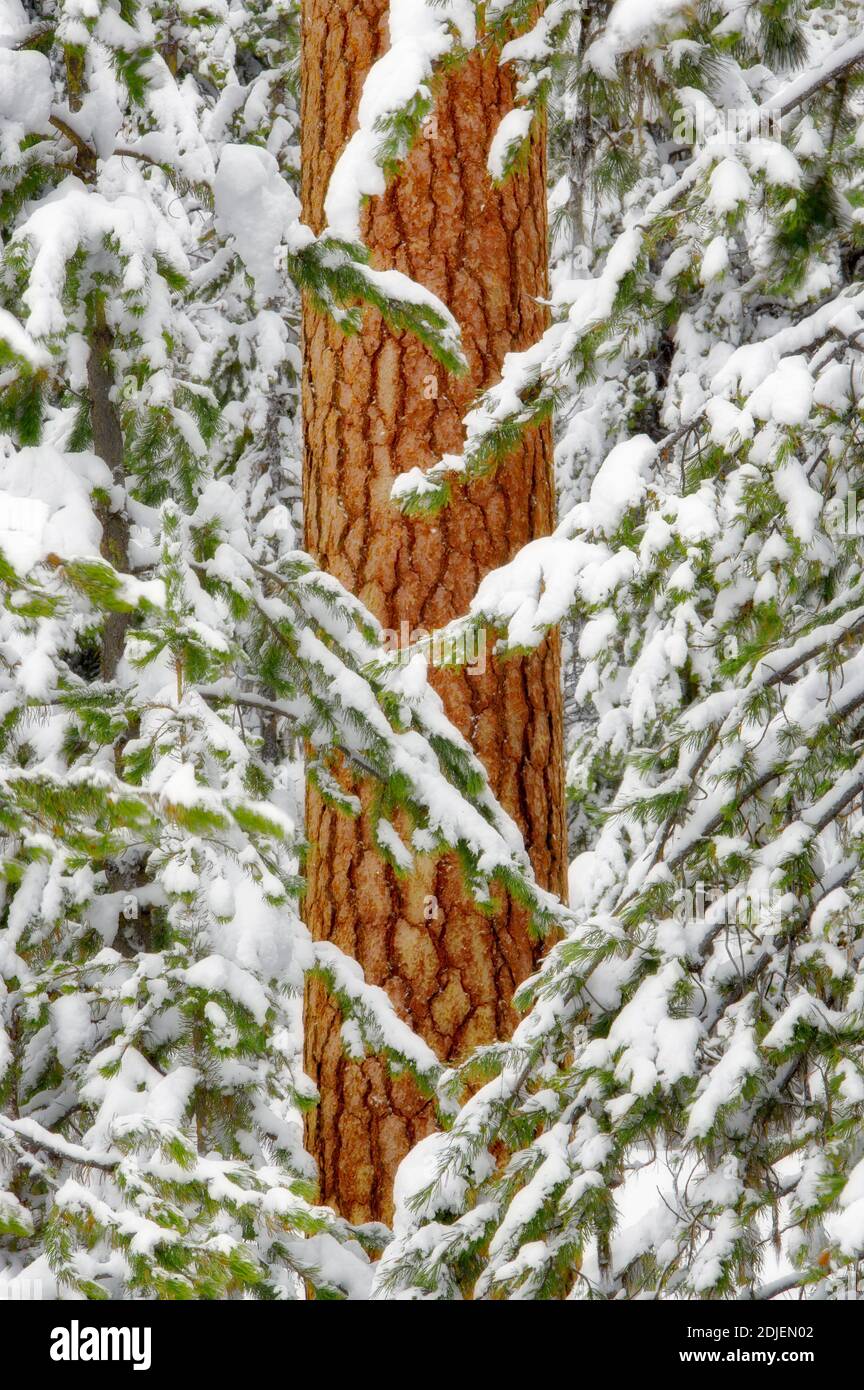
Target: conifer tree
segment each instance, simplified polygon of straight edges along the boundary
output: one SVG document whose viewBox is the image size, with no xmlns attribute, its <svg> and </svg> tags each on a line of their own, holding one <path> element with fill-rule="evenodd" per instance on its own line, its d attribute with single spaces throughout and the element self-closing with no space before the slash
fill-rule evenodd
<svg viewBox="0 0 864 1390">
<path fill-rule="evenodd" d="M 300 1003 L 305 976 L 314 972 L 339 1002 L 349 1049 L 373 1049 L 430 1091 L 440 1070 L 432 1053 L 396 1016 L 388 999 L 333 947 L 311 943 L 297 913 L 303 843 L 297 826 L 296 748 L 310 747 L 309 776 L 348 815 L 357 811 L 329 771 L 336 755 L 356 761 L 379 788 L 378 837 L 404 869 L 414 852 L 458 851 L 470 891 L 484 901 L 497 875 L 544 927 L 557 905 L 537 888 L 516 829 L 492 798 L 484 772 L 423 681 L 388 662 L 377 624 L 345 590 L 293 547 L 289 457 L 282 466 L 296 392 L 296 284 L 348 334 L 358 328 L 361 300 L 417 334 L 450 366 L 461 360 L 455 323 L 444 306 L 399 275 L 378 276 L 360 244 L 315 236 L 299 222 L 293 175 L 295 11 L 246 5 L 239 25 L 229 13 L 50 4 L 35 22 L 13 3 L 0 54 L 11 78 L 3 114 L 2 407 L 2 740 L 3 916 L 0 931 L 0 1233 L 4 1279 L 40 1280 L 45 1296 L 196 1298 L 296 1296 L 306 1283 L 323 1297 L 363 1296 L 386 1231 L 348 1224 L 314 1201 L 316 1176 L 297 1119 L 316 1097 L 301 1067 Z"/>
<path fill-rule="evenodd" d="M 303 193 L 305 217 L 315 229 L 362 236 L 380 270 L 395 267 L 440 296 L 458 321 L 470 370 L 459 379 L 445 372 L 414 333 L 394 334 L 376 313 L 368 313 L 359 336 L 347 339 L 332 322 L 307 312 L 304 395 L 306 546 L 319 563 L 365 601 L 387 630 L 393 647 L 419 643 L 465 609 L 484 573 L 553 525 L 554 511 L 549 425 L 527 438 L 495 479 L 431 524 L 402 517 L 389 498 L 391 484 L 404 469 L 462 444 L 461 416 L 476 390 L 497 377 L 506 352 L 528 345 L 544 328 L 547 277 L 543 123 L 537 120 L 512 177 L 496 188 L 486 163 L 501 143 L 498 126 L 514 114 L 514 70 L 498 58 L 506 27 L 490 29 L 462 3 L 408 5 L 310 0 L 304 7 Z M 307 808 L 310 851 L 305 915 L 314 937 L 335 942 L 352 953 L 441 1060 L 453 1061 L 513 1030 L 512 991 L 533 969 L 538 946 L 522 907 L 504 896 L 492 915 L 473 908 L 455 861 L 427 862 L 409 877 L 382 865 L 367 814 L 348 822 L 311 788 Z M 478 639 L 470 672 L 440 669 L 447 657 L 425 643 L 430 676 L 450 716 L 481 757 L 497 797 L 522 830 L 539 882 L 563 896 L 566 875 L 558 635 L 554 633 L 536 654 L 500 665 Z M 336 1010 L 313 982 L 307 1002 L 306 1065 L 323 1098 L 306 1120 L 325 1198 L 351 1219 L 390 1219 L 394 1170 L 413 1143 L 436 1126 L 434 1106 L 401 1078 L 393 1080 L 377 1058 L 357 1064 L 343 1055 Z M 347 774 L 373 812 L 377 793 L 354 768 Z"/>
<path fill-rule="evenodd" d="M 2 0 L 0 35 L 0 1278 L 5 1289 L 39 1280 L 44 1297 L 481 1299 L 858 1298 L 864 1244 L 862 982 L 862 558 L 859 512 L 864 322 L 864 41 L 854 0 L 707 0 L 700 4 L 494 0 L 475 29 L 473 5 L 392 6 L 390 54 L 330 182 L 328 228 L 299 219 L 296 6 L 250 2 L 167 11 L 156 5 Z M 451 306 L 398 271 L 374 267 L 361 240 L 364 198 L 378 198 L 422 134 L 443 69 L 471 60 L 480 32 L 517 79 L 483 157 L 499 183 L 518 173 L 550 112 L 551 323 L 472 404 L 462 444 L 396 480 L 392 505 L 433 521 L 503 475 L 509 453 L 554 413 L 562 522 L 490 572 L 441 637 L 456 656 L 473 630 L 493 631 L 505 666 L 565 624 L 570 681 L 571 907 L 537 881 L 521 833 L 427 679 L 424 643 L 395 658 L 365 601 L 296 547 L 300 291 L 350 339 L 378 311 L 456 373 L 466 356 Z M 375 856 L 422 889 L 431 863 L 453 855 L 473 903 L 488 912 L 507 893 L 552 945 L 514 1000 L 524 1015 L 513 1036 L 444 1063 L 354 959 L 303 926 L 302 749 L 308 778 L 348 824 L 364 812 Z M 393 1223 L 354 1222 L 322 1203 L 300 1121 L 318 1097 L 303 1068 L 302 995 L 312 976 L 337 1004 L 339 1041 L 353 1059 L 375 1056 L 419 1096 L 436 1122 L 397 1169 Z"/>
</svg>

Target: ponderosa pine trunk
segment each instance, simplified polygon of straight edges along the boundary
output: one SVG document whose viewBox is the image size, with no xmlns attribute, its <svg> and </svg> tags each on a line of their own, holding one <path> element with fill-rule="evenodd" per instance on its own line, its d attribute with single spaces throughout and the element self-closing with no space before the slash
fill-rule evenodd
<svg viewBox="0 0 864 1390">
<path fill-rule="evenodd" d="M 484 167 L 492 135 L 512 103 L 513 75 L 479 54 L 445 80 L 430 127 L 387 192 L 365 210 L 364 237 L 376 266 L 400 269 L 439 295 L 459 320 L 471 369 L 468 378 L 453 379 L 412 336 L 391 334 L 376 312 L 367 311 L 361 335 L 350 339 L 307 307 L 304 315 L 305 547 L 364 602 L 387 628 L 433 630 L 466 610 L 483 575 L 552 527 L 554 506 L 550 432 L 537 429 L 496 476 L 460 494 L 434 521 L 404 519 L 389 498 L 395 477 L 461 447 L 463 415 L 478 390 L 497 380 L 504 355 L 533 343 L 546 325 L 547 249 L 545 151 L 536 140 L 527 167 L 501 190 L 494 190 Z M 505 899 L 491 919 L 466 903 L 456 863 L 424 864 L 403 883 L 381 862 L 365 819 L 352 820 L 326 806 L 312 790 L 307 797 L 308 881 L 305 916 L 315 938 L 334 941 L 356 959 L 442 1059 L 452 1060 L 513 1030 L 512 991 L 533 970 L 537 953 L 521 909 Z M 530 658 L 488 662 L 485 674 L 437 671 L 432 675 L 450 717 L 482 757 L 496 794 L 521 827 L 540 883 L 563 895 L 566 869 L 559 646 L 553 638 Z M 434 1128 L 434 1109 L 407 1077 L 390 1078 L 383 1060 L 349 1061 L 342 1051 L 339 1013 L 314 982 L 306 996 L 306 1066 L 322 1098 L 307 1120 L 306 1141 L 319 1166 L 321 1197 L 352 1221 L 391 1219 L 393 1173 L 410 1146 Z M 303 0 L 302 189 L 305 221 L 320 232 L 325 192 L 334 163 L 350 134 L 364 77 L 387 44 L 387 0 Z M 430 896 L 437 900 L 437 915 L 428 921 Z"/>
</svg>

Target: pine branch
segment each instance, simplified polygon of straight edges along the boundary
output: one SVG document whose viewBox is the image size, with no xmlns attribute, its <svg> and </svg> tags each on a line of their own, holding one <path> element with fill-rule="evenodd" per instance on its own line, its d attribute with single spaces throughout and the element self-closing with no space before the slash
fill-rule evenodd
<svg viewBox="0 0 864 1390">
<path fill-rule="evenodd" d="M 120 1158 L 94 1152 L 78 1144 L 71 1143 L 52 1133 L 32 1119 L 15 1120 L 7 1115 L 0 1115 L 0 1131 L 11 1135 L 26 1148 L 35 1153 L 46 1150 L 57 1158 L 106 1171 L 112 1171 L 120 1165 Z"/>
</svg>

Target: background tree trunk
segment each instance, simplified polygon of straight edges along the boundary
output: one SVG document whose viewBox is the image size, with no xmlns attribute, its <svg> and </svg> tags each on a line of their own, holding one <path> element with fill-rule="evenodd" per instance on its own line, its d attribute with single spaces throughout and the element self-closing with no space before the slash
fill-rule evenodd
<svg viewBox="0 0 864 1390">
<path fill-rule="evenodd" d="M 88 363 L 88 388 L 93 450 L 110 468 L 114 482 L 125 488 L 123 435 L 117 411 L 110 394 L 114 383 L 111 374 L 110 353 L 113 342 L 111 333 L 103 320 L 92 333 Z M 103 530 L 101 551 L 105 559 L 122 573 L 129 569 L 129 522 L 124 503 L 122 511 L 116 511 L 109 505 L 100 506 L 99 517 Z M 100 677 L 107 682 L 113 680 L 125 649 L 126 634 L 131 622 L 131 615 L 124 613 L 110 613 L 105 616 L 100 660 Z"/>
<path fill-rule="evenodd" d="M 553 525 L 554 499 L 549 431 L 533 431 L 516 456 L 494 476 L 458 496 L 434 521 L 404 519 L 389 499 L 397 475 L 461 447 L 461 418 L 477 391 L 497 379 L 505 353 L 533 343 L 545 326 L 546 236 L 545 149 L 536 141 L 526 170 L 496 192 L 484 168 L 491 137 L 512 100 L 512 75 L 477 56 L 447 79 L 430 126 L 386 195 L 367 208 L 363 233 L 376 266 L 400 269 L 438 294 L 460 321 L 471 369 L 468 379 L 451 379 L 412 336 L 391 334 L 375 312 L 366 312 L 363 333 L 351 340 L 307 308 L 304 317 L 304 505 L 307 550 L 369 606 L 386 627 L 434 629 L 466 610 L 482 576 Z M 442 1059 L 452 1060 L 513 1030 L 513 989 L 532 970 L 536 957 L 522 910 L 507 900 L 491 919 L 466 903 L 455 862 L 424 865 L 403 884 L 380 862 L 367 824 L 333 812 L 310 790 L 307 800 L 307 834 L 311 843 L 305 916 L 313 934 L 350 952 Z M 436 671 L 433 678 L 450 716 L 484 761 L 497 796 L 520 825 L 540 883 L 563 895 L 566 879 L 559 646 L 556 637 L 528 659 L 488 663 L 484 674 Z M 433 1108 L 408 1078 L 392 1079 L 380 1061 L 350 1062 L 342 1054 L 339 1015 L 316 983 L 306 997 L 306 1066 L 322 1097 L 307 1121 L 307 1144 L 319 1164 L 321 1196 L 351 1220 L 391 1219 L 393 1171 L 410 1146 L 434 1128 Z M 303 0 L 303 199 L 305 220 L 320 232 L 328 176 L 351 131 L 364 76 L 387 45 L 387 0 Z M 425 921 L 424 901 L 437 899 L 437 916 Z"/>
</svg>

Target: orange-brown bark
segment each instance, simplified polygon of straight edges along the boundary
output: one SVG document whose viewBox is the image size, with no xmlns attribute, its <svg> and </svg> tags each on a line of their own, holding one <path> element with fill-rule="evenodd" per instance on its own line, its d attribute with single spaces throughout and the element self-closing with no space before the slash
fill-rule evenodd
<svg viewBox="0 0 864 1390">
<path fill-rule="evenodd" d="M 476 57 L 446 78 L 430 125 L 389 190 L 365 212 L 364 235 L 375 265 L 400 269 L 439 295 L 460 321 L 471 374 L 456 381 L 409 335 L 393 335 L 375 312 L 367 312 L 362 333 L 352 340 L 307 308 L 304 317 L 304 499 L 307 548 L 389 627 L 433 630 L 466 610 L 482 576 L 552 525 L 554 505 L 549 432 L 536 430 L 497 475 L 460 495 L 433 521 L 407 520 L 389 500 L 396 476 L 461 448 L 463 415 L 479 389 L 497 380 L 504 355 L 534 342 L 545 326 L 546 260 L 545 155 L 538 140 L 526 169 L 501 190 L 493 190 L 484 165 L 491 137 L 512 102 L 512 77 L 491 58 Z M 332 940 L 361 962 L 368 980 L 386 989 L 397 1008 L 443 1059 L 459 1059 L 473 1046 L 510 1034 L 514 1021 L 511 995 L 537 959 L 522 910 L 507 900 L 491 919 L 466 902 L 455 863 L 425 864 L 404 883 L 381 863 L 365 819 L 348 820 L 308 793 L 309 866 L 306 917 L 315 938 Z M 532 658 L 488 663 L 484 674 L 436 671 L 433 678 L 450 716 L 482 758 L 499 799 L 520 825 L 540 883 L 563 894 L 566 861 L 558 640 L 550 640 Z M 307 1143 L 318 1162 L 322 1198 L 353 1220 L 390 1219 L 393 1171 L 410 1146 L 434 1127 L 433 1109 L 407 1078 L 391 1079 L 380 1061 L 350 1062 L 342 1055 L 339 1015 L 316 983 L 306 998 L 306 1065 L 322 1096 L 307 1122 Z M 350 133 L 365 73 L 386 45 L 386 0 L 303 0 L 303 199 L 305 220 L 321 231 L 328 176 Z M 423 908 L 430 895 L 437 900 L 437 917 L 426 922 Z"/>
</svg>

